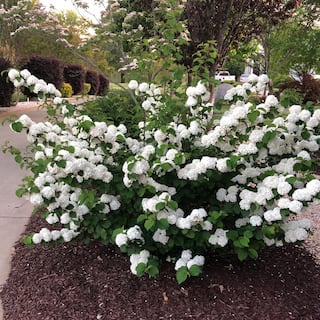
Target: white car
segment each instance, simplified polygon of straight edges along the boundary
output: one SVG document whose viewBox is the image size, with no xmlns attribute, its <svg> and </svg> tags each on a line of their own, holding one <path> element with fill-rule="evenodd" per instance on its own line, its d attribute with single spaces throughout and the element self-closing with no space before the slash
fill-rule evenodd
<svg viewBox="0 0 320 320">
<path fill-rule="evenodd" d="M 244 82 L 243 83 L 248 81 L 249 74 L 241 74 L 240 78 L 239 79 L 240 82 Z"/>
</svg>

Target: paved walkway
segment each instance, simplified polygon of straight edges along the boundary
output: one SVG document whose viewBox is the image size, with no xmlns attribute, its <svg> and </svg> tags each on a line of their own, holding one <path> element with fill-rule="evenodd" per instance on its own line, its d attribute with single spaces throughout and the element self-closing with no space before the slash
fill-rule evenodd
<svg viewBox="0 0 320 320">
<path fill-rule="evenodd" d="M 3 154 L 2 147 L 5 141 L 10 141 L 10 143 L 21 150 L 27 143 L 25 134 L 18 134 L 10 130 L 8 124 L 0 125 L 0 201 L 1 205 L 0 212 L 0 237 L 1 241 L 0 252 L 0 291 L 8 276 L 10 271 L 11 257 L 13 253 L 13 246 L 19 239 L 21 234 L 24 230 L 25 226 L 28 221 L 32 211 L 32 206 L 27 200 L 17 198 L 15 192 L 24 176 L 28 173 L 21 170 L 10 154 Z M 7 117 L 13 114 L 19 115 L 23 114 L 27 114 L 35 121 L 41 121 L 45 118 L 46 112 L 42 109 L 38 109 L 38 102 L 23 102 L 14 107 L 6 108 L 0 108 L 0 123 Z M 3 310 L 0 302 L 0 320 L 3 320 Z"/>
</svg>

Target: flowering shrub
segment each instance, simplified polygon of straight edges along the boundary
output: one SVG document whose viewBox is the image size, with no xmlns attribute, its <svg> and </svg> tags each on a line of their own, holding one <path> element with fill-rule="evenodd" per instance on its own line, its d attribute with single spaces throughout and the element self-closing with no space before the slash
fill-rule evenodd
<svg viewBox="0 0 320 320">
<path fill-rule="evenodd" d="M 175 263 L 176 276 L 179 283 L 202 272 L 206 252 L 234 252 L 241 261 L 247 258 L 257 258 L 259 250 L 267 246 L 280 246 L 305 240 L 310 232 L 310 220 L 298 219 L 303 208 L 319 200 L 320 183 L 313 174 L 312 153 L 318 151 L 320 138 L 317 134 L 320 120 L 320 110 L 311 112 L 295 105 L 287 109 L 280 106 L 276 96 L 267 96 L 265 102 L 257 105 L 247 102 L 251 92 L 262 91 L 269 78 L 264 75 L 259 77 L 252 75 L 248 83 L 231 89 L 225 97 L 230 103 L 230 109 L 218 120 L 213 119 L 212 106 L 208 101 L 210 95 L 201 82 L 186 90 L 187 100 L 180 112 L 175 114 L 170 122 L 161 121 L 162 110 L 168 107 L 168 100 L 155 85 L 130 80 L 129 87 L 142 101 L 142 107 L 145 113 L 145 121 L 139 123 L 140 137 L 136 139 L 127 135 L 127 128 L 122 124 L 117 126 L 95 121 L 79 112 L 76 106 L 67 103 L 57 96 L 49 109 L 56 122 L 35 123 L 25 114 L 10 125 L 17 133 L 26 130 L 28 139 L 35 153 L 27 162 L 34 176 L 24 178 L 24 184 L 17 192 L 18 196 L 28 196 L 31 203 L 35 206 L 44 208 L 42 215 L 51 226 L 24 238 L 25 243 L 32 245 L 54 241 L 68 242 L 76 238 L 88 242 L 92 239 L 116 245 L 130 256 L 131 271 L 139 276 L 147 273 L 153 276 L 159 273 L 159 262 L 166 259 Z M 10 70 L 9 77 L 15 83 L 28 86 L 27 71 Z M 49 86 L 45 86 L 41 83 L 42 94 L 60 95 Z M 18 161 L 22 162 L 22 157 L 17 156 L 17 149 L 12 149 Z"/>
</svg>

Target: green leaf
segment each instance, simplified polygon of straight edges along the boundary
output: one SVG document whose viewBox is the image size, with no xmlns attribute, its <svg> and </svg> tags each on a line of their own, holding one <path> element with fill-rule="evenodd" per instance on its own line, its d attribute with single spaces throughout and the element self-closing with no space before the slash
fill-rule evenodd
<svg viewBox="0 0 320 320">
<path fill-rule="evenodd" d="M 237 255 L 240 261 L 245 261 L 243 260 L 247 259 L 248 255 L 248 251 L 245 249 L 240 249 L 242 248 L 238 249 L 237 250 Z"/>
<path fill-rule="evenodd" d="M 252 123 L 259 117 L 260 113 L 259 111 L 254 111 L 250 113 L 247 115 L 247 116 L 250 122 L 252 122 Z"/>
<path fill-rule="evenodd" d="M 157 202 L 156 209 L 158 211 L 160 211 L 164 209 L 166 205 L 165 202 L 159 202 L 158 204 Z"/>
<path fill-rule="evenodd" d="M 306 130 L 304 130 L 303 132 L 302 130 L 301 136 L 304 140 L 308 140 L 310 137 L 310 132 Z"/>
<path fill-rule="evenodd" d="M 65 168 L 66 166 L 66 160 L 61 160 L 56 162 L 57 166 L 61 168 Z"/>
<path fill-rule="evenodd" d="M 248 252 L 250 257 L 254 259 L 257 259 L 258 257 L 258 253 L 255 249 L 251 248 L 249 248 Z"/>
<path fill-rule="evenodd" d="M 146 269 L 146 264 L 144 263 L 139 263 L 136 268 L 137 276 L 141 277 L 144 273 Z"/>
<path fill-rule="evenodd" d="M 202 268 L 199 266 L 197 265 L 193 265 L 189 268 L 189 272 L 191 276 L 199 276 L 202 272 Z"/>
<path fill-rule="evenodd" d="M 20 188 L 16 190 L 16 195 L 19 199 L 20 198 L 25 194 L 26 190 L 24 188 Z"/>
<path fill-rule="evenodd" d="M 168 202 L 167 206 L 171 209 L 175 211 L 178 209 L 178 203 L 175 201 L 172 200 Z"/>
<path fill-rule="evenodd" d="M 23 128 L 23 126 L 21 122 L 18 121 L 11 124 L 12 131 L 13 130 L 16 132 L 21 132 Z"/>
<path fill-rule="evenodd" d="M 160 229 L 167 230 L 169 228 L 169 224 L 167 220 L 168 219 L 162 218 L 164 219 L 160 219 L 157 223 L 157 227 Z"/>
<path fill-rule="evenodd" d="M 247 229 L 244 233 L 244 237 L 249 239 L 253 237 L 253 235 L 252 231 L 248 230 Z"/>
<path fill-rule="evenodd" d="M 145 221 L 144 226 L 146 230 L 150 230 L 154 225 L 155 224 L 155 220 L 153 219 L 149 219 L 149 218 Z"/>
<path fill-rule="evenodd" d="M 137 219 L 137 223 L 140 223 L 144 221 L 147 217 L 147 215 L 146 214 L 142 214 L 138 216 Z"/>
<path fill-rule="evenodd" d="M 152 265 L 148 267 L 147 270 L 148 274 L 153 277 L 157 276 L 159 274 L 159 270 L 157 266 L 153 265 Z"/>
<path fill-rule="evenodd" d="M 241 246 L 246 247 L 250 246 L 249 245 L 250 240 L 248 238 L 242 237 L 239 239 L 239 241 L 241 245 Z"/>
<path fill-rule="evenodd" d="M 176 278 L 178 282 L 178 284 L 180 284 L 184 282 L 188 277 L 188 272 L 187 267 L 181 267 L 177 270 L 176 274 Z"/>
</svg>

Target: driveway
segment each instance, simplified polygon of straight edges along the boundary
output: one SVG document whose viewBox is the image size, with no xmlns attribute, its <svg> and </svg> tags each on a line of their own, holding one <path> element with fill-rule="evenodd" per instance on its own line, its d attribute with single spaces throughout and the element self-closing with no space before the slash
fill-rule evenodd
<svg viewBox="0 0 320 320">
<path fill-rule="evenodd" d="M 0 237 L 1 241 L 0 252 L 0 291 L 9 274 L 11 258 L 13 251 L 13 247 L 16 241 L 18 241 L 32 212 L 32 206 L 27 200 L 17 198 L 15 192 L 19 185 L 22 178 L 28 173 L 20 169 L 19 165 L 15 162 L 10 154 L 3 154 L 2 147 L 5 141 L 10 141 L 10 143 L 21 150 L 27 143 L 25 134 L 21 133 L 19 134 L 10 130 L 8 123 L 4 125 L 0 125 L 0 201 Z M 9 108 L 0 108 L 0 124 L 7 117 L 13 114 L 20 116 L 22 114 L 27 114 L 35 121 L 44 121 L 46 113 L 45 110 L 38 108 L 38 103 L 33 102 L 31 103 L 19 103 L 17 106 Z M 0 319 L 4 318 L 0 303 Z"/>
</svg>

